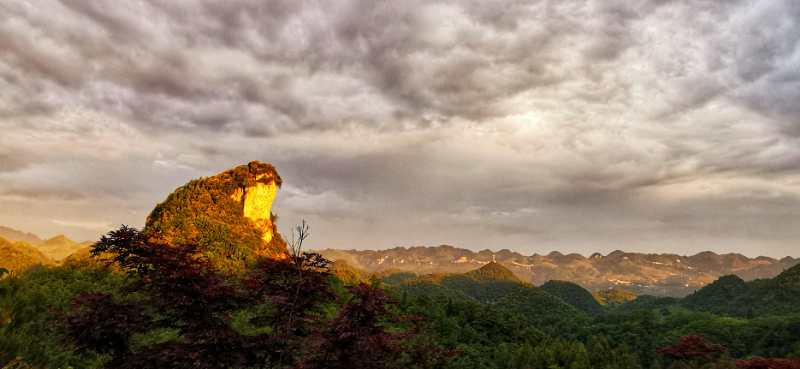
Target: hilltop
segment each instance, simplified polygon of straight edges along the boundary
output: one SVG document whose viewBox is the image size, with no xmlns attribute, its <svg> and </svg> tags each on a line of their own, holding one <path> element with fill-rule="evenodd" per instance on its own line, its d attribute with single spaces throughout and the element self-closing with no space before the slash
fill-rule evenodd
<svg viewBox="0 0 800 369">
<path fill-rule="evenodd" d="M 491 262 L 477 269 L 465 273 L 464 275 L 476 281 L 485 282 L 500 282 L 523 283 L 516 275 L 507 268 L 496 262 Z"/>
<path fill-rule="evenodd" d="M 35 246 L 42 252 L 49 257 L 55 260 L 62 260 L 82 249 L 89 246 L 92 242 L 87 241 L 79 243 L 70 239 L 63 235 L 59 235 L 43 241 Z"/>
<path fill-rule="evenodd" d="M 245 262 L 259 256 L 282 258 L 286 256 L 286 244 L 277 230 L 275 215 L 271 212 L 272 204 L 282 183 L 282 179 L 272 165 L 256 161 L 230 169 L 213 176 L 194 180 L 176 189 L 161 203 L 156 206 L 147 218 L 143 232 L 153 243 L 165 245 L 196 244 L 213 263 L 223 269 L 237 269 Z"/>
<path fill-rule="evenodd" d="M 558 297 L 549 293 L 543 289 L 521 281 L 509 270 L 498 263 L 489 263 L 481 267 L 464 273 L 456 273 L 428 275 L 403 280 L 393 287 L 399 290 L 402 294 L 414 297 L 438 297 L 453 301 L 473 302 L 494 307 L 501 310 L 524 317 L 527 321 L 541 323 L 564 319 L 571 319 L 585 317 L 581 310 Z"/>
<path fill-rule="evenodd" d="M 561 299 L 567 303 L 588 314 L 595 315 L 603 313 L 603 308 L 593 296 L 590 292 L 574 283 L 564 281 L 550 280 L 540 287 L 546 292 Z"/>
<path fill-rule="evenodd" d="M 61 261 L 81 249 L 89 246 L 92 243 L 88 241 L 81 242 L 77 242 L 70 239 L 64 235 L 58 235 L 48 239 L 43 239 L 32 233 L 19 230 L 4 226 L 0 226 L 0 237 L 12 242 L 23 243 L 37 250 L 53 261 Z"/>
<path fill-rule="evenodd" d="M 55 263 L 52 260 L 34 247 L 24 242 L 13 242 L 0 237 L 0 268 L 5 268 L 12 272 L 20 272 L 36 265 L 50 265 Z"/>
<path fill-rule="evenodd" d="M 748 282 L 734 275 L 724 276 L 683 299 L 682 305 L 691 309 L 729 315 L 747 317 L 775 314 L 788 314 L 795 313 L 800 305 L 800 265 L 796 265 L 771 279 L 760 279 Z"/>
<path fill-rule="evenodd" d="M 25 232 L 19 230 L 4 226 L 0 226 L 0 237 L 1 237 L 9 241 L 20 241 L 25 242 L 29 244 L 37 244 L 42 242 L 42 239 L 33 233 Z"/>
<path fill-rule="evenodd" d="M 260 256 L 283 258 L 287 254 L 286 245 L 275 224 L 276 215 L 271 212 L 273 202 L 282 183 L 282 179 L 272 165 L 255 160 L 245 165 L 241 165 L 212 176 L 193 180 L 175 190 L 153 209 L 147 218 L 143 232 L 153 243 L 163 245 L 196 244 L 206 256 L 223 269 L 239 269 L 242 263 Z M 24 251 L 9 253 L 6 259 L 8 263 L 27 265 L 30 260 L 37 260 L 41 253 L 49 263 L 66 260 L 73 255 L 76 260 L 85 257 L 92 242 L 76 242 L 61 234 L 45 240 L 36 235 L 0 225 L 0 237 L 7 236 L 6 243 Z"/>
<path fill-rule="evenodd" d="M 560 280 L 575 283 L 589 290 L 606 290 L 610 288 L 621 288 L 638 295 L 644 294 L 681 297 L 689 294 L 724 275 L 735 274 L 746 280 L 775 277 L 785 269 L 798 264 L 800 260 L 789 257 L 778 259 L 763 257 L 750 258 L 739 254 L 720 254 L 705 252 L 694 255 L 660 254 L 649 254 L 615 251 L 606 255 L 595 253 L 588 257 L 582 255 L 553 252 L 546 255 L 525 255 L 505 249 L 499 251 L 483 250 L 478 252 L 447 245 L 433 247 L 400 247 L 384 250 L 350 250 L 328 249 L 320 251 L 324 256 L 333 260 L 345 260 L 352 266 L 370 272 L 393 270 L 412 272 L 418 274 L 447 273 L 463 273 L 494 261 L 507 268 L 522 281 L 540 285 L 550 280 Z"/>
</svg>

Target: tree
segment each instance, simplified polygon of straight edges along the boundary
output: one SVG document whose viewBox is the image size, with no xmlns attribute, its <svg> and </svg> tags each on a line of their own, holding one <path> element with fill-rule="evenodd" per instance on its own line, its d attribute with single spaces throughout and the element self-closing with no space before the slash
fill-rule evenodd
<svg viewBox="0 0 800 369">
<path fill-rule="evenodd" d="M 726 351 L 725 347 L 708 342 L 703 335 L 695 334 L 680 337 L 678 342 L 672 345 L 660 348 L 656 351 L 660 354 L 676 360 L 709 359 Z"/>
<path fill-rule="evenodd" d="M 736 366 L 741 369 L 800 369 L 800 358 L 768 358 L 757 357 L 750 359 L 736 360 Z"/>
<path fill-rule="evenodd" d="M 381 290 L 363 283 L 347 288 L 353 297 L 342 307 L 338 315 L 326 329 L 321 332 L 316 351 L 321 354 L 312 363 L 311 368 L 347 369 L 357 367 L 367 369 L 392 367 L 391 363 L 395 362 L 397 354 L 402 351 L 401 342 L 403 335 L 388 333 L 381 324 L 383 319 L 389 316 L 387 305 L 390 301 L 388 296 Z"/>
<path fill-rule="evenodd" d="M 407 345 L 415 335 L 415 330 L 402 327 L 403 319 L 390 314 L 388 306 L 392 302 L 382 290 L 371 286 L 359 285 L 348 290 L 350 297 L 332 318 L 332 312 L 340 302 L 331 285 L 330 262 L 318 254 L 302 252 L 302 241 L 309 235 L 307 225 L 303 222 L 298 243 L 294 243 L 291 258 L 280 260 L 262 258 L 245 274 L 224 274 L 216 269 L 195 245 L 153 245 L 136 229 L 125 226 L 106 235 L 93 247 L 92 255 L 101 255 L 127 274 L 131 282 L 126 288 L 128 299 L 119 299 L 107 294 L 82 294 L 77 296 L 64 318 L 68 334 L 80 349 L 106 354 L 111 358 L 105 366 L 109 368 L 198 368 L 202 369 L 243 368 L 394 368 L 405 357 L 425 357 L 431 368 L 444 360 L 443 356 L 426 345 Z M 396 332 L 390 333 L 384 324 L 392 324 Z"/>
<path fill-rule="evenodd" d="M 113 359 L 109 366 L 117 366 L 123 364 L 118 361 L 126 358 L 131 354 L 130 349 L 131 334 L 146 331 L 150 325 L 144 315 L 139 313 L 137 308 L 129 304 L 114 302 L 111 294 L 103 293 L 86 293 L 78 296 L 72 302 L 72 311 L 66 318 L 67 331 L 77 345 L 79 349 L 90 349 L 100 353 L 109 354 Z"/>
<path fill-rule="evenodd" d="M 719 345 L 708 342 L 703 335 L 697 334 L 692 334 L 680 338 L 678 342 L 672 345 L 660 348 L 656 352 L 670 359 L 679 364 L 679 367 L 686 367 L 690 368 L 699 367 L 703 365 L 714 361 L 727 351 L 724 346 Z"/>
<path fill-rule="evenodd" d="M 195 246 L 158 247 L 150 244 L 135 229 L 125 227 L 110 233 L 93 247 L 92 255 L 111 254 L 111 258 L 133 281 L 126 288 L 126 292 L 139 298 L 128 301 L 117 301 L 109 294 L 80 294 L 73 301 L 73 307 L 65 316 L 67 332 L 80 349 L 109 354 L 111 359 L 106 366 L 111 368 L 155 368 L 167 366 L 178 368 L 219 368 L 236 367 L 248 363 L 252 358 L 245 353 L 247 348 L 262 337 L 244 337 L 231 327 L 229 316 L 246 302 L 248 296 L 212 269 L 207 259 L 199 255 Z M 146 334 L 155 330 L 175 332 L 173 339 L 144 346 L 134 352 L 131 348 L 132 336 Z"/>
</svg>

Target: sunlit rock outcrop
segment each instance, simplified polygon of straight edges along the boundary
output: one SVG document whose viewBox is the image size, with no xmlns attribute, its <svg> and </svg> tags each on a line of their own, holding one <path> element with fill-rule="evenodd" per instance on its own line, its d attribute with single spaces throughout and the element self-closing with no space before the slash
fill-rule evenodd
<svg viewBox="0 0 800 369">
<path fill-rule="evenodd" d="M 254 161 L 209 177 L 194 180 L 177 189 L 152 211 L 148 217 L 144 232 L 154 242 L 165 245 L 198 244 L 205 255 L 224 269 L 234 269 L 258 256 L 277 258 L 286 258 L 286 246 L 275 225 L 276 218 L 271 209 L 282 181 L 274 167 L 269 164 Z"/>
</svg>

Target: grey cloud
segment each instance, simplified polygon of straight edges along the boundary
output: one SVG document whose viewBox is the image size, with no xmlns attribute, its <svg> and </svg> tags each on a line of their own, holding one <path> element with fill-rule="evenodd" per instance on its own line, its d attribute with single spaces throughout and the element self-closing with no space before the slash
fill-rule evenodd
<svg viewBox="0 0 800 369">
<path fill-rule="evenodd" d="M 796 103 L 800 97 L 800 60 L 797 55 L 800 48 L 800 10 L 800 4 L 790 1 L 780 1 L 754 6 L 750 11 L 753 16 L 740 20 L 735 35 L 739 41 L 736 53 L 736 74 L 744 83 L 734 96 L 740 99 L 754 109 L 778 120 L 784 132 L 796 137 L 800 136 L 800 110 Z M 771 27 L 763 27 L 764 24 L 771 24 Z"/>
<path fill-rule="evenodd" d="M 82 74 L 81 66 L 73 61 L 61 59 L 59 55 L 47 52 L 43 47 L 30 38 L 23 38 L 9 27 L 0 28 L 0 48 L 6 51 L 7 58 L 5 62 L 13 65 L 21 72 L 33 77 L 45 78 L 53 80 L 60 84 L 67 86 L 74 86 L 80 83 Z"/>
<path fill-rule="evenodd" d="M 26 157 L 27 154 L 23 152 L 0 152 L 0 173 L 5 172 L 13 172 L 27 167 L 30 163 L 28 162 L 29 158 Z"/>
<path fill-rule="evenodd" d="M 54 200 L 67 201 L 76 201 L 87 200 L 88 196 L 84 193 L 56 188 L 36 189 L 38 188 L 19 188 L 15 189 L 7 189 L 0 192 L 0 197 L 7 197 L 27 199 L 35 199 L 38 201 L 50 201 Z"/>
<path fill-rule="evenodd" d="M 31 226 L 44 216 L 47 200 L 64 204 L 63 219 L 99 224 L 140 221 L 152 205 L 184 181 L 254 159 L 275 162 L 288 184 L 275 206 L 285 222 L 308 215 L 331 245 L 373 247 L 418 242 L 460 242 L 469 247 L 512 246 L 525 249 L 544 243 L 587 253 L 622 242 L 638 247 L 684 242 L 696 248 L 715 237 L 735 245 L 763 240 L 780 254 L 794 235 L 787 204 L 796 205 L 800 157 L 798 48 L 800 8 L 794 1 L 484 1 L 404 2 L 346 1 L 152 1 L 112 4 L 66 0 L 0 4 L 0 116 L 0 206 L 23 215 L 0 214 L 0 224 L 22 219 Z"/>
<path fill-rule="evenodd" d="M 429 4 L 356 2 L 341 5 L 334 12 L 328 4 L 319 7 L 283 4 L 258 5 L 249 1 L 221 6 L 209 3 L 198 13 L 196 9 L 150 4 L 139 9 L 112 8 L 100 9 L 100 5 L 71 1 L 66 3 L 68 10 L 94 22 L 100 29 L 88 45 L 70 44 L 73 54 L 98 61 L 96 71 L 78 69 L 79 65 L 31 51 L 19 54 L 25 67 L 41 69 L 43 77 L 66 83 L 76 84 L 88 79 L 99 79 L 137 93 L 132 98 L 167 97 L 178 102 L 204 100 L 220 101 L 230 98 L 225 92 L 233 82 L 236 95 L 280 113 L 293 124 L 303 127 L 326 126 L 325 121 L 307 113 L 314 100 L 307 97 L 294 97 L 291 90 L 276 86 L 279 92 L 265 94 L 263 82 L 252 84 L 253 74 L 240 75 L 233 69 L 216 70 L 211 75 L 195 69 L 194 47 L 204 45 L 202 37 L 223 38 L 213 45 L 242 48 L 265 62 L 300 63 L 292 67 L 312 73 L 342 73 L 362 82 L 395 107 L 393 111 L 378 117 L 352 117 L 352 121 L 370 124 L 400 116 L 419 122 L 428 114 L 450 117 L 485 118 L 504 113 L 497 105 L 499 101 L 531 88 L 558 83 L 563 77 L 557 68 L 559 44 L 564 35 L 583 32 L 570 14 L 559 14 L 559 9 L 548 10 L 548 18 L 534 13 L 540 8 L 517 5 L 503 14 L 482 15 L 473 23 L 472 14 L 463 4 L 451 4 L 450 10 L 464 18 L 449 40 L 430 40 L 427 36 L 438 31 L 440 19 L 433 19 L 425 13 L 437 7 Z M 293 20 L 317 34 L 300 35 L 298 39 L 275 39 L 275 34 L 285 34 Z M 161 34 L 143 31 L 152 25 L 134 17 L 126 16 L 126 12 L 161 20 L 167 24 Z M 40 32 L 47 32 L 47 25 L 43 19 L 27 20 Z M 146 40 L 154 36 L 164 37 L 175 44 L 170 47 Z M 187 27 L 177 22 L 192 22 L 185 14 L 197 15 L 196 28 Z M 252 36 L 261 40 L 262 48 L 244 46 Z M 206 127 L 180 111 L 173 111 L 178 118 Z M 318 20 L 313 15 L 330 11 L 332 20 Z M 518 24 L 527 16 L 533 16 L 533 27 Z M 517 11 L 515 27 L 508 27 L 508 19 Z M 136 118 L 147 123 L 149 114 L 137 114 Z M 150 123 L 160 126 L 167 122 L 156 118 Z M 212 129 L 228 128 L 225 124 L 211 124 Z M 134 109 L 138 101 L 122 101 Z M 142 51 L 137 53 L 124 52 L 123 47 Z M 302 58 L 285 59 L 293 54 Z M 58 42 L 61 36 L 51 34 Z"/>
</svg>

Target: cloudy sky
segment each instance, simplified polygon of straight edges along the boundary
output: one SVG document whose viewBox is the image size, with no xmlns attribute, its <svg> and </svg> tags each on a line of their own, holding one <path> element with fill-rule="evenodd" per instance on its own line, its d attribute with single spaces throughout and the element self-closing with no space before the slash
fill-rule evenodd
<svg viewBox="0 0 800 369">
<path fill-rule="evenodd" d="M 274 209 L 284 230 L 304 217 L 311 223 L 313 247 L 368 248 L 447 243 L 474 249 L 512 249 L 525 253 L 634 251 L 692 253 L 703 250 L 800 257 L 800 2 L 793 0 L 711 0 L 373 1 L 82 1 L 0 1 L 0 224 L 49 236 L 60 232 L 77 239 L 92 239 L 121 223 L 141 226 L 150 209 L 183 182 L 256 159 L 275 164 L 285 181 Z"/>
</svg>

